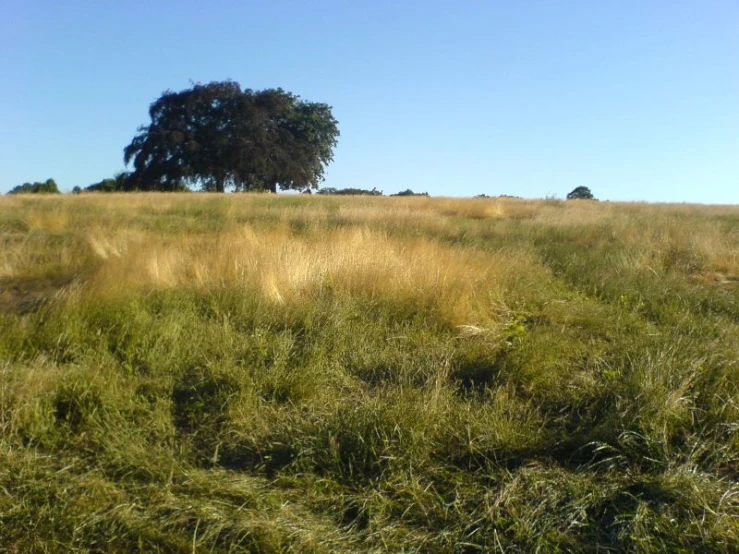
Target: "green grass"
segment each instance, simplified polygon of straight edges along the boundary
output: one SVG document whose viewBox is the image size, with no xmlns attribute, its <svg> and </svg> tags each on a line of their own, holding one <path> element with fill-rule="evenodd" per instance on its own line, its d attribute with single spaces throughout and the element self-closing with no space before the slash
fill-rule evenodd
<svg viewBox="0 0 739 554">
<path fill-rule="evenodd" d="M 0 207 L 0 552 L 739 552 L 739 208 L 540 201 L 355 198 L 278 198 L 244 195 L 93 195 L 49 199 L 1 198 Z"/>
</svg>

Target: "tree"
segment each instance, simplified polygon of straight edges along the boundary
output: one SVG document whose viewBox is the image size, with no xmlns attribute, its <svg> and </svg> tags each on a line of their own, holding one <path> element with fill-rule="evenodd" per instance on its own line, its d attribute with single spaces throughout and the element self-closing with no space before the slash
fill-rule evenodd
<svg viewBox="0 0 739 554">
<path fill-rule="evenodd" d="M 84 192 L 116 192 L 121 189 L 118 188 L 118 184 L 115 179 L 106 178 L 99 182 L 85 187 Z"/>
<path fill-rule="evenodd" d="M 134 170 L 126 181 L 125 189 L 176 191 L 198 184 L 203 190 L 223 192 L 229 187 L 237 191 L 317 188 L 323 179 L 325 166 L 333 160 L 333 151 L 339 135 L 338 123 L 332 116 L 331 107 L 325 104 L 307 102 L 282 89 L 244 90 L 234 81 L 202 83 L 180 92 L 167 91 L 149 107 L 151 123 L 138 129 L 138 133 L 124 151 L 125 164 L 133 163 Z"/>
<path fill-rule="evenodd" d="M 582 186 L 577 187 L 566 196 L 568 200 L 577 199 L 581 199 L 596 200 L 589 188 Z"/>
<path fill-rule="evenodd" d="M 118 172 L 111 178 L 107 178 L 97 183 L 88 186 L 78 191 L 79 192 L 120 192 L 128 190 L 127 187 L 127 183 L 130 178 L 130 173 L 126 172 Z M 79 187 L 75 187 L 75 189 L 79 189 Z"/>
<path fill-rule="evenodd" d="M 396 196 L 400 197 L 405 196 L 422 196 L 427 197 L 430 195 L 426 192 L 418 193 L 413 192 L 412 189 L 406 189 L 406 190 L 399 192 L 395 194 L 391 194 L 390 196 Z"/>
<path fill-rule="evenodd" d="M 50 178 L 44 182 L 24 183 L 15 187 L 8 192 L 8 194 L 25 194 L 29 193 L 40 194 L 59 194 L 60 192 L 57 185 L 54 180 Z"/>
<path fill-rule="evenodd" d="M 356 196 L 382 196 L 383 192 L 376 189 L 369 190 L 357 188 L 352 188 L 338 189 L 331 187 L 323 188 L 317 191 L 317 194 L 326 195 Z"/>
</svg>

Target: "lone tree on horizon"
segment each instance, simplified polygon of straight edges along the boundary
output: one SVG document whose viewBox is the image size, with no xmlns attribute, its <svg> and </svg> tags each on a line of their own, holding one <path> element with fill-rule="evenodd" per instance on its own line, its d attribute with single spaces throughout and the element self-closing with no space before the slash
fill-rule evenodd
<svg viewBox="0 0 739 554">
<path fill-rule="evenodd" d="M 588 187 L 582 186 L 577 187 L 567 195 L 567 200 L 576 199 L 582 199 L 595 200 L 594 196 Z"/>
<path fill-rule="evenodd" d="M 231 81 L 195 85 L 180 92 L 165 91 L 149 108 L 151 123 L 138 129 L 138 133 L 124 150 L 124 161 L 128 164 L 132 161 L 134 170 L 126 180 L 126 190 L 148 190 L 171 191 L 186 190 L 192 185 L 198 185 L 205 191 L 223 192 L 228 188 L 238 191 L 317 188 L 323 179 L 326 165 L 333 160 L 333 151 L 339 135 L 338 124 L 327 104 L 302 101 L 298 96 L 278 88 L 258 91 L 242 89 L 238 83 Z"/>
</svg>

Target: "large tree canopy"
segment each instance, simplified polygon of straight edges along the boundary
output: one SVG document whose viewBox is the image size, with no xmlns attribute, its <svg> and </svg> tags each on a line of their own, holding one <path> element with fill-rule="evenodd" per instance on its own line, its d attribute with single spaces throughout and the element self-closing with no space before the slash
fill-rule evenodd
<svg viewBox="0 0 739 554">
<path fill-rule="evenodd" d="M 126 181 L 127 189 L 175 191 L 195 184 L 207 191 L 242 190 L 315 188 L 322 181 L 326 165 L 331 162 L 339 134 L 338 125 L 327 104 L 307 102 L 282 89 L 242 90 L 238 83 L 226 81 L 195 85 L 190 89 L 179 92 L 167 91 L 149 107 L 150 125 L 139 127 L 138 133 L 124 151 L 125 164 L 133 162 L 134 170 Z"/>
</svg>

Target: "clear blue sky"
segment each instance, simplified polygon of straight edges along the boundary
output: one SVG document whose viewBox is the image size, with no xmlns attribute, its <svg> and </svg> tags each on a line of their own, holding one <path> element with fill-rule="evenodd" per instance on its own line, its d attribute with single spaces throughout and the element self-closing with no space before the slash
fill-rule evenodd
<svg viewBox="0 0 739 554">
<path fill-rule="evenodd" d="M 122 152 L 140 125 L 148 123 L 147 107 L 166 89 L 183 90 L 192 82 L 232 79 L 252 89 L 282 87 L 308 100 L 330 103 L 342 131 L 334 162 L 327 170 L 325 186 L 377 188 L 390 193 L 408 188 L 436 195 L 458 196 L 510 194 L 527 197 L 564 196 L 576 186 L 588 186 L 600 199 L 739 204 L 739 4 L 738 0 L 426 1 L 200 1 L 0 0 L 0 193 L 26 181 L 54 178 L 63 190 L 90 184 L 123 169 Z"/>
</svg>

